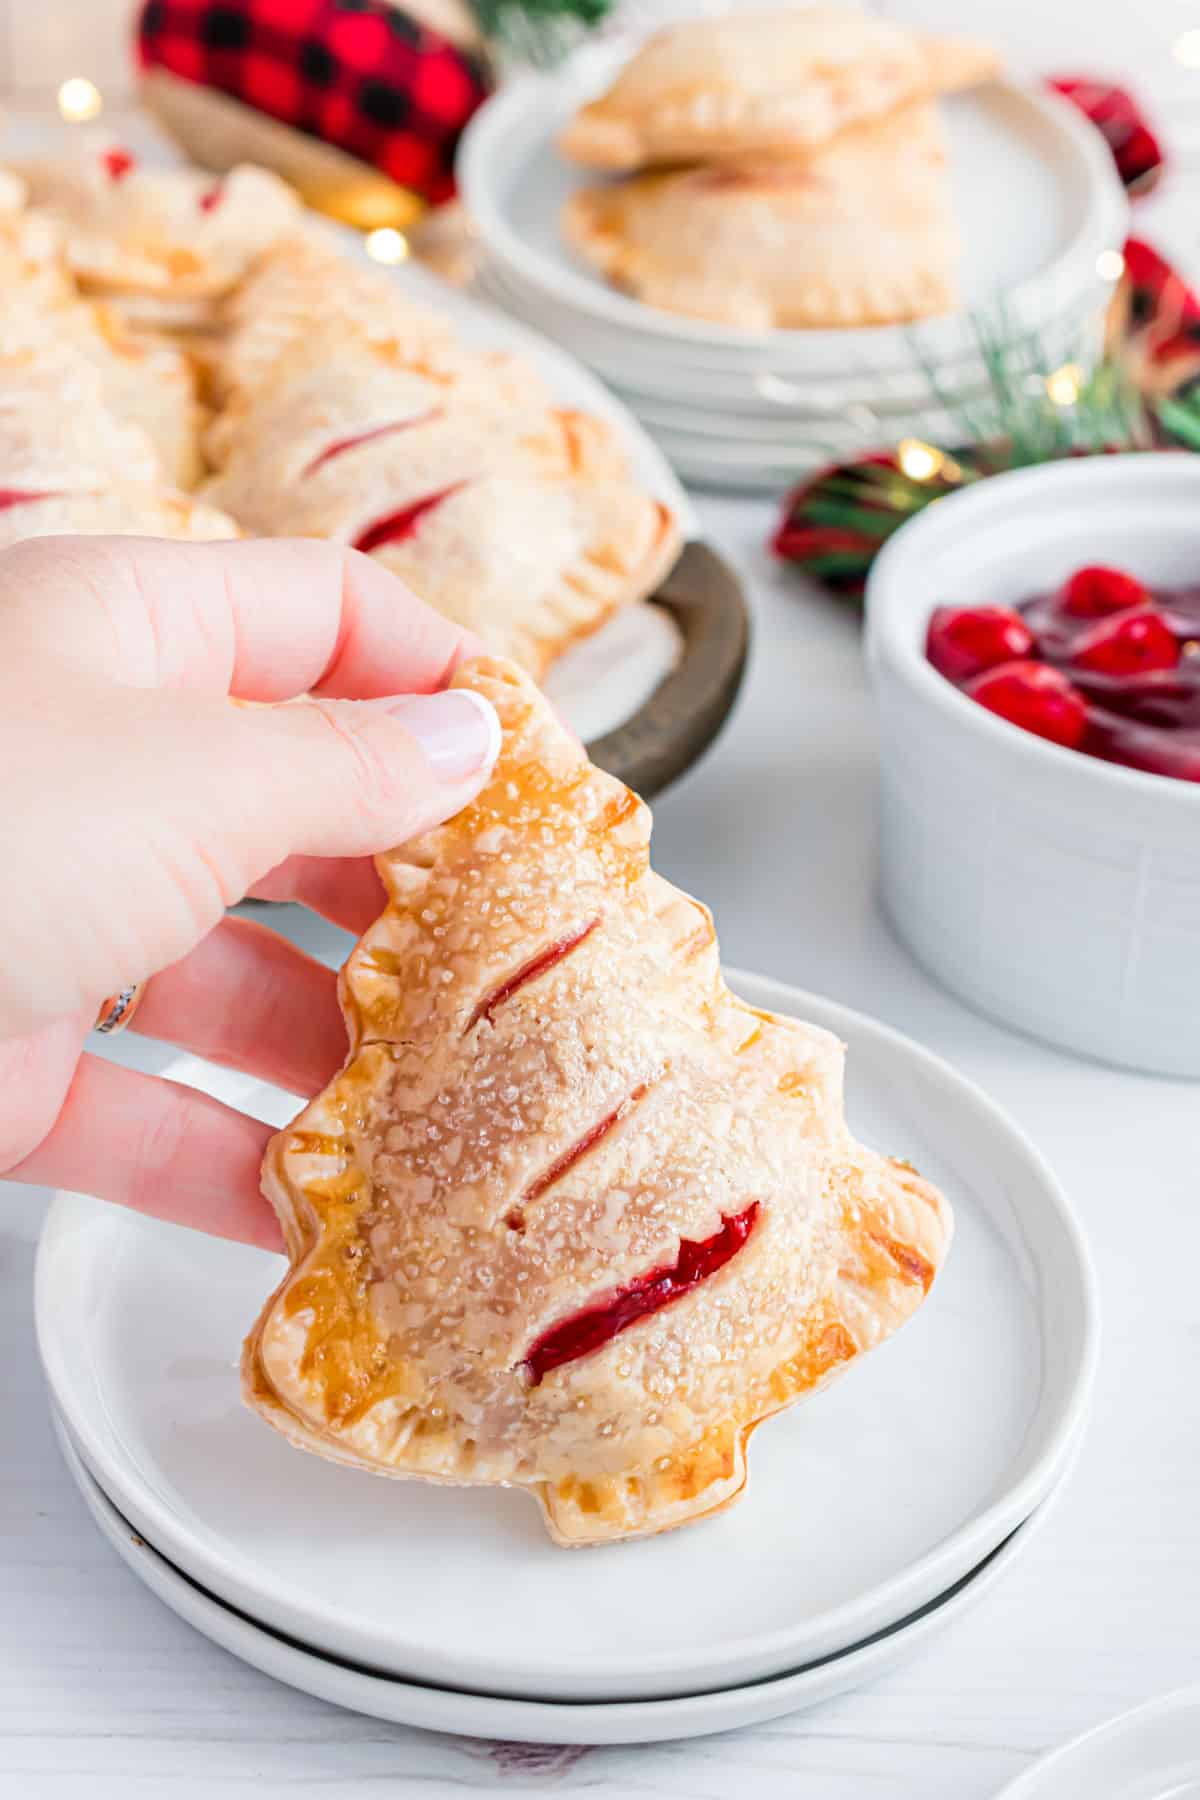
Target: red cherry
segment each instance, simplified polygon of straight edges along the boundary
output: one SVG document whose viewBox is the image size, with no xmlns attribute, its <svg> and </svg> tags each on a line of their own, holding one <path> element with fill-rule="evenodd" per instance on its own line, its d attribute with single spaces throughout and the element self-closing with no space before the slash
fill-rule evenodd
<svg viewBox="0 0 1200 1800">
<path fill-rule="evenodd" d="M 134 168 L 136 159 L 128 150 L 117 147 L 104 152 L 101 157 L 101 161 L 112 182 L 118 182 Z"/>
<path fill-rule="evenodd" d="M 1089 721 L 1085 699 L 1065 676 L 1051 666 L 1031 661 L 1014 661 L 986 671 L 967 683 L 964 691 L 980 704 L 1017 726 L 1066 747 L 1075 748 L 1082 742 Z"/>
<path fill-rule="evenodd" d="M 935 610 L 929 622 L 926 649 L 927 658 L 942 674 L 955 683 L 961 683 L 984 670 L 1005 662 L 1028 657 L 1034 648 L 1033 636 L 1021 616 L 1012 610 L 997 606 L 961 607 L 944 606 Z"/>
<path fill-rule="evenodd" d="M 1149 604 L 1150 593 L 1136 578 L 1118 569 L 1097 565 L 1080 568 L 1064 583 L 1058 597 L 1061 610 L 1075 617 L 1099 617 Z"/>
<path fill-rule="evenodd" d="M 1075 647 L 1072 660 L 1087 670 L 1118 677 L 1174 668 L 1180 662 L 1180 647 L 1173 632 L 1160 614 L 1149 609 L 1135 613 L 1127 613 L 1105 621 L 1088 631 Z"/>
</svg>

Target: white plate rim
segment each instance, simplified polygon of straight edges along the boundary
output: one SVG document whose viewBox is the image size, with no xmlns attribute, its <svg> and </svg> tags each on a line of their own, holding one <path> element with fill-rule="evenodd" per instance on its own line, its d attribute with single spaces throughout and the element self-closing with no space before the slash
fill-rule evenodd
<svg viewBox="0 0 1200 1800">
<path fill-rule="evenodd" d="M 204 1636 L 272 1678 L 337 1706 L 419 1729 L 529 1743 L 616 1744 L 713 1735 L 808 1708 L 884 1673 L 981 1601 L 1044 1526 L 1070 1479 L 1069 1468 L 1033 1513 L 944 1597 L 929 1604 L 918 1616 L 816 1664 L 759 1681 L 702 1694 L 634 1701 L 548 1701 L 496 1696 L 424 1684 L 362 1670 L 291 1641 L 210 1595 L 138 1533 L 100 1486 L 60 1416 L 53 1411 L 53 1426 L 67 1467 L 95 1524 L 129 1569 L 163 1604 Z"/>
<path fill-rule="evenodd" d="M 1062 1786 L 1062 1779 L 1078 1773 L 1092 1777 L 1100 1759 L 1144 1725 L 1154 1725 L 1176 1713 L 1194 1713 L 1198 1731 L 1194 1754 L 1195 1767 L 1200 1769 L 1200 1684 L 1192 1684 L 1132 1708 L 1090 1729 L 1042 1758 L 1002 1790 L 996 1800 L 1070 1800 Z M 1116 1789 L 1105 1795 L 1089 1789 L 1089 1800 L 1121 1800 Z M 1146 1767 L 1145 1775 L 1155 1775 L 1154 1767 Z M 1170 1776 L 1170 1768 L 1161 1772 Z"/>
<path fill-rule="evenodd" d="M 668 350 L 661 340 L 586 314 L 546 291 L 493 245 L 484 245 L 484 279 L 510 297 L 504 310 L 518 310 L 534 329 L 571 335 L 593 367 L 642 362 L 686 384 L 699 377 L 729 381 L 750 379 L 765 372 L 801 380 L 809 387 L 892 379 L 921 371 L 914 349 L 925 355 L 926 346 L 912 339 L 936 321 L 864 329 L 901 333 L 909 353 L 904 359 L 863 355 L 880 347 L 857 342 L 858 331 L 845 327 L 843 337 L 857 340 L 810 362 L 801 355 L 808 343 L 765 346 L 735 353 L 708 342 L 685 344 Z M 1004 324 L 1006 340 L 1023 341 L 1061 329 L 1065 320 L 1083 321 L 1106 308 L 1114 283 L 1092 269 L 1080 272 L 1073 287 L 1061 281 L 1043 317 L 990 321 L 997 330 Z M 938 368 L 954 381 L 966 371 L 973 379 L 984 367 L 978 341 L 969 334 L 972 314 L 964 310 L 942 318 L 969 332 L 937 358 Z M 819 334 L 796 330 L 778 335 L 801 340 Z"/>
<path fill-rule="evenodd" d="M 823 998 L 767 978 L 728 968 L 728 981 L 754 1004 L 817 1021 L 844 1038 L 865 1035 L 956 1094 L 958 1102 L 1007 1138 L 1021 1156 L 1039 1195 L 1039 1218 L 1052 1214 L 1075 1276 L 1073 1353 L 1066 1357 L 1061 1407 L 1052 1421 L 1036 1415 L 1028 1433 L 1041 1446 L 1027 1468 L 984 1508 L 903 1570 L 813 1619 L 697 1653 L 687 1677 L 712 1688 L 722 1684 L 721 1667 L 788 1668 L 864 1638 L 909 1615 L 976 1565 L 1039 1505 L 1061 1475 L 1088 1411 L 1098 1353 L 1099 1307 L 1095 1275 L 1080 1225 L 1059 1182 L 1021 1128 L 974 1083 L 896 1029 Z M 267 1617 L 289 1636 L 315 1641 L 322 1636 L 286 1585 L 263 1577 L 246 1555 L 235 1561 L 186 1536 L 179 1520 L 119 1454 L 79 1402 L 70 1374 L 70 1357 L 56 1327 L 61 1311 L 54 1289 L 58 1247 L 69 1238 L 80 1207 L 93 1215 L 98 1202 L 59 1193 L 49 1209 L 39 1243 L 35 1274 L 35 1319 L 39 1351 L 52 1397 L 102 1486 L 132 1522 L 194 1580 L 240 1610 Z M 635 1685 L 675 1671 L 678 1655 L 665 1651 L 588 1671 L 596 1686 Z M 528 1660 L 522 1664 L 522 1681 L 554 1683 L 557 1674 Z M 405 1651 L 407 1668 L 420 1666 L 411 1648 Z M 1061 1305 L 1064 1295 L 1060 1270 L 1054 1296 Z"/>
<path fill-rule="evenodd" d="M 757 331 L 672 315 L 615 292 L 599 280 L 547 260 L 512 228 L 492 189 L 492 172 L 503 163 L 503 136 L 527 110 L 559 117 L 598 91 L 628 59 L 627 43 L 591 45 L 548 76 L 529 75 L 500 89 L 475 113 L 458 145 L 456 176 L 470 215 L 490 253 L 503 265 L 523 271 L 525 279 L 562 306 L 606 321 L 631 333 L 641 332 L 668 342 L 750 353 L 810 349 L 816 361 L 837 364 L 838 354 L 856 345 L 903 355 L 910 328 L 892 325 L 824 330 L 776 329 Z M 1092 201 L 1071 242 L 1048 267 L 1004 295 L 1013 308 L 1037 306 L 1041 295 L 1054 291 L 1085 267 L 1094 272 L 1097 254 L 1121 242 L 1129 208 L 1102 137 L 1063 96 L 1001 77 L 994 84 L 1040 112 L 1087 174 Z M 962 309 L 918 324 L 921 342 L 933 353 L 941 339 L 959 329 L 969 315 Z"/>
<path fill-rule="evenodd" d="M 780 424 L 795 416 L 831 418 L 854 406 L 880 407 L 890 412 L 916 411 L 937 402 L 933 391 L 918 365 L 879 370 L 875 382 L 864 366 L 788 373 L 761 364 L 735 371 L 665 359 L 657 348 L 630 347 L 627 339 L 602 349 L 598 337 L 585 342 L 574 319 L 567 323 L 579 357 L 630 406 L 638 408 L 642 400 L 677 404 L 697 415 L 742 416 Z M 529 319 L 536 331 L 536 302 L 493 260 L 481 259 L 473 277 L 472 292 L 488 305 L 514 318 Z M 1103 317 L 1111 288 L 1090 287 L 1074 310 L 1065 310 L 1044 331 L 1056 341 L 1080 338 Z M 938 366 L 938 389 L 943 395 L 969 402 L 985 396 L 989 390 L 986 367 L 979 358 Z M 762 382 L 789 383 L 797 388 L 797 397 L 772 399 L 761 392 Z M 898 394 L 890 385 L 900 381 L 911 386 Z M 697 399 L 699 381 L 704 382 L 703 404 Z"/>
</svg>

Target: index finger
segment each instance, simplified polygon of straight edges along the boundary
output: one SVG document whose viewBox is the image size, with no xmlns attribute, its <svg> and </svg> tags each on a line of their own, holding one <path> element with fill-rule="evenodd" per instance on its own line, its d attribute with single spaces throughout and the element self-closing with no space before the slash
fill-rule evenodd
<svg viewBox="0 0 1200 1800">
<path fill-rule="evenodd" d="M 312 539 L 179 543 L 159 539 L 70 537 L 31 539 L 0 555 L 0 589 L 5 595 L 3 627 L 20 645 L 35 646 L 132 685 L 189 687 L 255 701 L 280 701 L 308 692 L 344 699 L 437 691 L 458 665 L 484 647 L 474 636 L 430 608 L 379 563 L 343 545 Z"/>
</svg>

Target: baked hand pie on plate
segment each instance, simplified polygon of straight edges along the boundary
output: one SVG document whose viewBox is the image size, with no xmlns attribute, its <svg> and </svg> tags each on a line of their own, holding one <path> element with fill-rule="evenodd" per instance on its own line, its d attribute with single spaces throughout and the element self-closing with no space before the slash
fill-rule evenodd
<svg viewBox="0 0 1200 1800">
<path fill-rule="evenodd" d="M 530 681 L 510 665 L 484 659 L 454 677 L 496 705 L 505 738 L 492 778 L 473 805 L 424 838 L 378 859 L 389 903 L 352 953 L 340 983 L 351 1048 L 342 1072 L 268 1147 L 263 1185 L 280 1218 L 291 1267 L 245 1343 L 246 1400 L 299 1447 L 381 1474 L 526 1488 L 558 1542 L 578 1546 L 649 1534 L 705 1517 L 736 1499 L 746 1482 L 746 1442 L 757 1424 L 812 1391 L 900 1325 L 921 1303 L 947 1250 L 952 1222 L 944 1200 L 910 1168 L 857 1145 L 843 1120 L 841 1045 L 825 1031 L 753 1010 L 724 987 L 709 913 L 649 869 L 649 810 L 619 782 L 594 768 Z"/>
<path fill-rule="evenodd" d="M 206 497 L 258 534 L 332 538 L 374 555 L 439 611 L 478 632 L 490 646 L 540 675 L 569 644 L 597 629 L 614 611 L 650 594 L 669 571 L 681 546 L 678 524 L 668 509 L 634 484 L 613 434 L 598 420 L 547 406 L 539 379 L 519 363 L 475 357 L 487 379 L 448 385 L 365 352 L 310 371 L 301 360 L 282 366 L 254 403 L 218 423 L 212 444 L 229 459 L 205 489 Z"/>
<path fill-rule="evenodd" d="M 973 85 L 996 73 L 997 57 L 989 47 L 970 39 L 924 37 L 890 21 L 846 7 L 806 6 L 771 12 L 738 12 L 672 25 L 652 35 L 630 59 L 606 93 L 582 108 L 559 136 L 565 155 L 590 167 L 615 171 L 728 157 L 798 155 L 826 142 L 847 127 L 883 115 L 906 102 Z"/>
<path fill-rule="evenodd" d="M 299 200 L 285 183 L 267 170 L 242 165 L 219 179 L 196 169 L 146 167 L 125 147 L 114 143 L 72 157 L 40 159 L 19 165 L 32 201 L 62 225 L 65 262 L 86 292 L 104 294 L 141 322 L 168 328 L 203 327 L 212 323 L 214 304 L 246 274 L 253 262 L 271 243 L 297 227 L 302 213 Z"/>
<path fill-rule="evenodd" d="M 0 549 L 32 537 L 62 534 L 155 536 L 184 540 L 230 539 L 239 535 L 235 523 L 222 513 L 186 494 L 129 483 L 92 491 L 38 491 L 31 488 L 6 488 L 0 495 Z"/>
<path fill-rule="evenodd" d="M 776 327 L 850 327 L 912 320 L 947 310 L 956 304 L 959 241 L 950 201 L 943 130 L 933 102 L 918 103 L 844 134 L 803 160 L 764 159 L 720 163 L 649 174 L 573 193 L 564 210 L 563 229 L 570 243 L 606 274 L 613 283 L 651 306 L 752 330 Z"/>
<path fill-rule="evenodd" d="M 216 359 L 215 383 L 224 394 L 256 392 L 284 359 L 304 351 L 316 331 L 328 342 L 339 338 L 343 347 L 365 344 L 382 347 L 402 361 L 427 369 L 455 363 L 459 356 L 449 323 L 435 311 L 406 297 L 395 281 L 381 271 L 356 265 L 313 229 L 286 238 L 263 255 L 224 307 L 225 336 Z"/>
</svg>

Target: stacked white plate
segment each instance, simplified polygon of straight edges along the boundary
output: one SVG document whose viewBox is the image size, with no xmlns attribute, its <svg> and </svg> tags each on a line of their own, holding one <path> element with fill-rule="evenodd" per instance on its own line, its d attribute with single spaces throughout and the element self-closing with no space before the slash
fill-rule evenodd
<svg viewBox="0 0 1200 1800">
<path fill-rule="evenodd" d="M 43 1235 L 36 1286 L 39 1343 L 70 1466 L 97 1521 L 140 1579 L 203 1632 L 259 1668 L 316 1695 L 385 1719 L 465 1734 L 568 1743 L 646 1741 L 717 1731 L 794 1711 L 873 1677 L 960 1616 L 1013 1564 L 1045 1518 L 1072 1462 L 1086 1414 L 1096 1350 L 1096 1301 L 1088 1258 L 1067 1200 L 1033 1148 L 987 1098 L 944 1064 L 880 1024 L 765 979 L 732 977 L 751 1004 L 801 1015 L 835 1030 L 849 1046 L 849 1120 L 861 1137 L 912 1159 L 947 1190 L 956 1211 L 956 1242 L 927 1306 L 896 1338 L 807 1405 L 766 1424 L 755 1434 L 748 1496 L 714 1521 L 651 1540 L 572 1554 L 553 1547 L 530 1500 L 516 1492 L 379 1480 L 295 1451 L 239 1403 L 238 1343 L 281 1274 L 277 1258 L 183 1232 L 72 1194 L 58 1197 Z M 296 1110 L 286 1095 L 187 1058 L 170 1072 L 277 1123 Z"/>
<path fill-rule="evenodd" d="M 949 129 L 954 200 L 964 246 L 962 278 L 966 310 L 912 326 L 753 332 L 670 314 L 616 291 L 566 246 L 558 225 L 570 192 L 601 178 L 566 163 L 554 146 L 559 128 L 580 104 L 605 87 L 631 49 L 624 45 L 590 46 L 553 77 L 523 79 L 488 101 L 469 127 L 458 158 L 461 188 L 480 242 L 479 290 L 582 358 L 626 400 L 686 480 L 769 491 L 820 462 L 894 444 L 906 436 L 953 444 L 986 431 L 989 400 L 988 353 L 999 353 L 1016 379 L 1094 360 L 1128 218 L 1125 197 L 1101 137 L 1066 100 L 1001 80 L 943 102 Z"/>
</svg>

